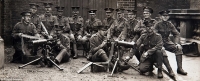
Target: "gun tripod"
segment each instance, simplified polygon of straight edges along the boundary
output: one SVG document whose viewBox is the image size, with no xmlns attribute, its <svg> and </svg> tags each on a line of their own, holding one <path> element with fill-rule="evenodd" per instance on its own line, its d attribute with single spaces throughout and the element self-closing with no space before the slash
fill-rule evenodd
<svg viewBox="0 0 200 81">
<path fill-rule="evenodd" d="M 18 67 L 20 69 L 27 66 L 28 65 L 29 65 L 37 61 L 41 60 L 45 60 L 46 61 L 48 66 L 52 66 L 52 63 L 54 65 L 61 71 L 64 69 L 62 68 L 61 68 L 52 60 L 54 57 L 50 51 L 52 50 L 50 46 L 50 45 L 47 44 L 49 43 L 43 43 L 42 47 L 43 45 L 44 55 L 32 61 Z M 47 42 L 48 42 L 48 41 L 47 40 Z"/>
</svg>

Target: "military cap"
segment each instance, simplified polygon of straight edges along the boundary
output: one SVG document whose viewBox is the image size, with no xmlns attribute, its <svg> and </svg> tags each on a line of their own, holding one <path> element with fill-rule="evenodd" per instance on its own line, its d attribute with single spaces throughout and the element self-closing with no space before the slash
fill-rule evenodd
<svg viewBox="0 0 200 81">
<path fill-rule="evenodd" d="M 75 6 L 71 7 L 72 9 L 72 11 L 79 11 L 79 8 L 81 7 Z"/>
<path fill-rule="evenodd" d="M 106 27 L 103 25 L 99 25 L 98 24 L 97 29 L 104 29 Z"/>
<path fill-rule="evenodd" d="M 169 15 L 169 12 L 171 11 L 167 10 L 163 10 L 158 13 L 161 15 L 167 15 L 165 16 Z"/>
<path fill-rule="evenodd" d="M 35 9 L 39 7 L 39 5 L 35 3 L 30 3 L 29 2 L 30 8 L 34 8 Z"/>
<path fill-rule="evenodd" d="M 96 11 L 98 10 L 89 10 L 89 12 L 88 10 L 89 14 L 96 14 Z"/>
<path fill-rule="evenodd" d="M 27 15 L 31 15 L 31 11 L 26 9 L 22 11 L 20 15 L 24 16 Z"/>
<path fill-rule="evenodd" d="M 106 8 L 104 9 L 107 13 L 112 12 L 115 10 L 113 8 Z"/>
<path fill-rule="evenodd" d="M 58 7 L 54 7 L 56 8 L 58 12 L 63 12 L 65 7 L 57 6 Z"/>
<path fill-rule="evenodd" d="M 116 9 L 117 13 L 123 13 L 125 9 L 121 8 L 117 8 L 119 9 Z"/>
<path fill-rule="evenodd" d="M 138 12 L 135 10 L 127 10 L 129 14 L 130 13 L 136 14 Z"/>
<path fill-rule="evenodd" d="M 43 4 L 45 8 L 50 8 L 53 4 L 50 2 L 44 2 Z"/>
<path fill-rule="evenodd" d="M 153 9 L 149 7 L 144 7 L 143 10 L 144 12 L 148 12 L 153 13 Z"/>
</svg>

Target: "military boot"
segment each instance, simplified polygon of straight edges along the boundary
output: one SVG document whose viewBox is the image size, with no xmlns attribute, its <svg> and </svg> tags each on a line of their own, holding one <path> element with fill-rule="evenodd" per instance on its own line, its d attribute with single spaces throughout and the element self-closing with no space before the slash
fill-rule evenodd
<svg viewBox="0 0 200 81">
<path fill-rule="evenodd" d="M 159 78 L 163 78 L 162 70 L 163 69 L 159 68 L 158 69 L 157 77 Z"/>
<path fill-rule="evenodd" d="M 73 59 L 77 59 L 78 56 L 77 47 L 75 43 L 73 43 L 73 47 L 74 53 Z"/>
<path fill-rule="evenodd" d="M 187 71 L 186 73 L 182 68 L 182 55 L 178 55 L 176 56 L 177 64 L 178 67 L 177 72 L 178 74 L 187 75 Z"/>
<path fill-rule="evenodd" d="M 167 57 L 166 56 L 163 58 L 163 62 L 167 69 L 169 73 L 169 76 L 174 77 L 175 75 L 171 67 Z"/>
</svg>

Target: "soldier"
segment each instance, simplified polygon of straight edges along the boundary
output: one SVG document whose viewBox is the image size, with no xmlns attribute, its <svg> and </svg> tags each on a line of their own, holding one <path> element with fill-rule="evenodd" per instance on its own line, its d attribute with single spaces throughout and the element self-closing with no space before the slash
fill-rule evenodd
<svg viewBox="0 0 200 81">
<path fill-rule="evenodd" d="M 59 51 L 54 61 L 59 64 L 60 63 L 63 61 L 68 61 L 69 59 L 70 54 L 69 56 L 70 44 L 70 40 L 68 36 L 69 36 L 67 33 L 67 36 L 65 32 L 69 32 L 70 30 L 70 28 L 68 20 L 66 17 L 62 16 L 63 14 L 64 7 L 61 7 L 59 6 L 54 8 L 58 9 L 57 10 L 57 20 L 59 24 L 57 28 L 54 28 L 55 32 L 54 32 L 57 36 L 58 40 L 57 38 L 58 42 L 57 40 L 57 49 L 54 50 Z"/>
<path fill-rule="evenodd" d="M 159 77 L 157 78 L 163 78 L 162 70 L 162 66 L 163 54 L 161 50 L 163 45 L 163 43 L 162 38 L 160 34 L 155 33 L 151 27 L 151 25 L 149 25 L 149 21 L 145 21 L 144 23 L 146 24 L 146 28 L 145 28 L 144 32 L 137 41 L 136 44 L 136 48 L 137 46 L 139 50 L 142 55 L 140 60 L 139 69 L 141 73 L 149 72 L 151 74 L 153 70 L 153 65 L 155 61 L 157 64 L 158 71 L 156 72 L 158 72 L 157 76 Z"/>
<path fill-rule="evenodd" d="M 43 3 L 45 9 L 45 13 L 41 15 L 40 16 L 41 22 L 43 22 L 44 26 L 45 26 L 48 33 L 49 34 L 45 33 L 42 33 L 46 36 L 48 36 L 48 38 L 52 38 L 53 37 L 49 36 L 53 34 L 53 30 L 54 26 L 58 25 L 58 22 L 55 15 L 54 17 L 51 12 L 52 10 L 52 8 L 51 8 L 53 4 L 50 2 L 45 2 L 47 3 Z"/>
<path fill-rule="evenodd" d="M 106 26 L 99 25 L 98 27 L 97 25 L 98 31 L 98 32 L 92 35 L 92 37 L 90 39 L 90 48 L 91 48 L 89 52 L 89 55 L 87 57 L 88 60 L 95 62 L 105 62 L 109 60 L 108 57 L 107 53 L 108 51 L 106 47 L 107 43 L 106 34 L 107 36 L 107 31 L 105 27 Z"/>
<path fill-rule="evenodd" d="M 89 40 L 89 37 L 86 37 L 90 35 L 83 36 L 85 32 L 84 30 L 83 32 L 83 28 L 84 24 L 83 26 L 84 21 L 82 17 L 80 16 L 78 16 L 79 11 L 79 7 L 72 7 L 72 10 L 73 16 L 69 18 L 70 30 L 71 28 L 70 38 L 73 43 L 73 48 L 74 54 L 73 58 L 76 59 L 78 55 L 77 51 L 76 42 L 79 41 L 83 44 L 87 43 L 85 42 Z M 89 47 L 83 47 L 87 49 Z"/>
<path fill-rule="evenodd" d="M 87 20 L 85 24 L 86 31 L 87 33 L 92 34 L 96 33 L 98 31 L 97 26 L 102 25 L 102 23 L 100 19 L 96 18 L 96 11 L 98 10 L 89 10 L 88 13 L 89 11 L 90 19 Z"/>
<path fill-rule="evenodd" d="M 139 20 L 139 21 L 135 27 L 134 30 L 135 31 L 138 36 L 139 34 L 138 38 L 135 38 L 136 41 L 139 37 L 140 36 L 141 36 L 142 31 L 145 30 L 145 27 L 143 23 L 145 23 L 143 22 L 147 20 L 148 21 L 152 21 L 154 22 L 150 24 L 154 25 L 157 21 L 156 20 L 151 18 L 151 14 L 153 13 L 153 9 L 149 7 L 144 7 L 143 10 L 143 14 L 144 18 L 141 20 Z"/>
<path fill-rule="evenodd" d="M 108 31 L 108 35 L 107 36 L 109 39 L 112 38 L 115 40 L 117 40 L 124 41 L 126 38 L 128 25 L 127 18 L 126 20 L 123 16 L 123 13 L 124 9 L 116 9 L 117 13 L 117 19 L 113 22 L 117 22 L 117 24 L 112 24 Z"/>
<path fill-rule="evenodd" d="M 38 34 L 35 26 L 32 22 L 31 24 L 30 18 L 31 20 L 30 16 L 31 18 L 31 12 L 27 10 L 24 11 L 20 14 L 22 15 L 21 22 L 19 22 L 15 25 L 13 29 L 12 34 L 13 37 L 15 42 L 14 41 L 15 54 L 13 56 L 13 61 L 11 62 L 20 62 L 20 64 L 23 60 L 22 59 L 23 55 L 26 55 L 24 54 L 29 55 L 30 53 L 30 51 L 28 49 L 28 43 L 27 43 L 30 39 L 27 38 L 23 38 L 22 35 L 24 35 L 35 36 L 39 38 L 39 34 Z"/>
<path fill-rule="evenodd" d="M 129 24 L 128 29 L 127 39 L 128 37 L 127 41 L 129 42 L 133 42 L 132 41 L 136 42 L 136 39 L 134 39 L 136 35 L 135 34 L 134 29 L 136 25 L 138 22 L 137 18 L 136 20 L 136 15 L 137 11 L 135 10 L 127 10 L 128 12 L 128 26 Z M 137 37 L 136 36 L 136 38 L 137 38 Z"/>
<path fill-rule="evenodd" d="M 42 30 L 40 22 L 41 22 L 39 18 L 39 14 L 38 16 L 37 12 L 39 5 L 35 3 L 29 3 L 30 7 L 30 10 L 32 14 L 31 15 L 31 21 L 36 27 L 38 33 L 41 34 Z"/>
<path fill-rule="evenodd" d="M 144 21 L 149 21 L 149 23 L 152 27 L 156 22 L 156 20 L 151 18 L 151 14 L 153 13 L 153 9 L 149 7 L 144 7 L 143 10 L 143 14 L 144 18 L 142 20 L 138 20 L 138 21 L 135 27 L 134 28 L 134 32 L 135 36 L 133 41 L 135 41 L 136 42 L 141 35 L 145 29 L 146 27 L 144 23 Z M 138 60 L 139 62 L 140 60 L 140 56 L 142 55 L 139 54 L 139 50 L 135 47 L 133 47 L 131 51 L 129 52 L 131 52 L 129 56 L 125 58 L 127 58 L 127 61 L 131 59 L 133 56 L 134 55 L 136 55 L 136 57 Z"/>
<path fill-rule="evenodd" d="M 187 75 L 187 72 L 184 71 L 182 67 L 182 54 L 183 54 L 181 45 L 179 44 L 180 34 L 172 23 L 168 21 L 169 17 L 169 14 L 167 14 L 171 11 L 162 11 L 158 13 L 162 16 L 161 17 L 162 21 L 157 23 L 154 27 L 157 32 L 162 35 L 163 43 L 164 43 L 164 47 L 165 49 L 174 53 L 175 53 L 176 57 L 177 64 L 178 68 L 177 69 L 177 73 L 184 75 Z M 172 34 L 175 40 L 174 44 L 170 39 L 169 37 L 170 33 Z M 165 59 L 164 62 L 165 64 Z"/>
<path fill-rule="evenodd" d="M 106 8 L 104 9 L 106 13 L 106 17 L 103 21 L 103 25 L 107 27 L 107 29 L 109 29 L 113 23 L 113 26 L 117 26 L 117 23 L 113 17 L 113 13 L 114 9 L 112 8 Z"/>
</svg>

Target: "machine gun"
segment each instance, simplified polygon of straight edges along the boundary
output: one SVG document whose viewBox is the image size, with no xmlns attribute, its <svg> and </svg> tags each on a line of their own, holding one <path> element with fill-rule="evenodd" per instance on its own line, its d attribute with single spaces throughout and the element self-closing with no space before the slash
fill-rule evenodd
<svg viewBox="0 0 200 81">
<path fill-rule="evenodd" d="M 52 64 L 56 66 L 60 71 L 64 70 L 58 66 L 54 61 L 52 61 L 54 58 L 54 56 L 52 52 L 51 52 L 56 44 L 58 42 L 54 39 L 39 39 L 41 40 L 36 40 L 32 41 L 33 46 L 35 44 L 40 44 L 42 46 L 43 50 L 43 55 L 37 59 L 34 60 L 23 65 L 18 67 L 19 69 L 31 64 L 32 63 L 33 63 L 40 60 L 44 60 L 48 66 L 52 66 Z"/>
</svg>

